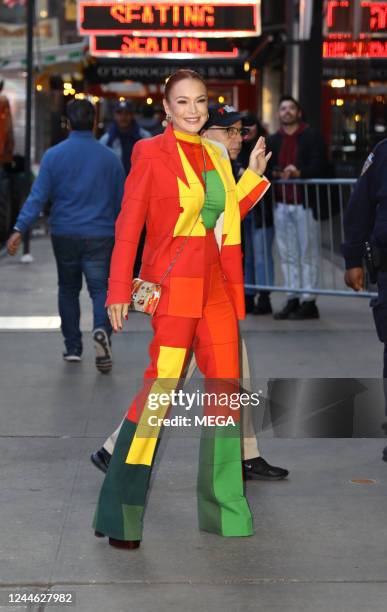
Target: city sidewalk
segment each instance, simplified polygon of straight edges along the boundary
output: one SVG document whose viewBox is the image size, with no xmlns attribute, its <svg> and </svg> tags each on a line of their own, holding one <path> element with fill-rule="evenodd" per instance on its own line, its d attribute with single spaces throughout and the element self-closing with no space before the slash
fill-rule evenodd
<svg viewBox="0 0 387 612">
<path fill-rule="evenodd" d="M 132 313 L 124 332 L 114 337 L 114 371 L 105 377 L 95 370 L 91 333 L 91 309 L 87 295 L 82 296 L 85 351 L 82 364 L 67 364 L 61 360 L 62 340 L 57 326 L 56 273 L 48 238 L 40 238 L 31 242 L 35 263 L 22 266 L 17 258 L 1 258 L 0 340 L 2 345 L 0 430 L 2 442 L 0 568 L 0 610 L 18 608 L 6 605 L 10 594 L 25 586 L 28 592 L 71 593 L 75 598 L 73 609 L 81 611 L 206 611 L 385 612 L 387 599 L 386 538 L 387 464 L 381 461 L 383 438 L 276 438 L 268 428 L 259 443 L 264 457 L 271 463 L 289 468 L 291 473 L 287 482 L 248 482 L 247 494 L 255 519 L 256 536 L 244 539 L 226 539 L 197 531 L 195 489 L 198 439 L 166 435 L 161 444 L 146 515 L 143 544 L 138 551 L 119 551 L 93 536 L 91 522 L 102 476 L 90 463 L 89 455 L 118 424 L 144 369 L 150 335 L 149 319 Z M 249 316 L 242 325 L 252 364 L 253 378 L 372 378 L 380 376 L 382 345 L 377 341 L 367 300 L 324 298 L 320 299 L 321 320 L 294 323 Z M 48 317 L 44 330 L 23 330 L 22 326 L 35 324 L 29 317 Z M 279 308 L 284 296 L 273 296 L 274 305 Z M 45 604 L 35 605 L 31 610 L 46 610 Z"/>
</svg>

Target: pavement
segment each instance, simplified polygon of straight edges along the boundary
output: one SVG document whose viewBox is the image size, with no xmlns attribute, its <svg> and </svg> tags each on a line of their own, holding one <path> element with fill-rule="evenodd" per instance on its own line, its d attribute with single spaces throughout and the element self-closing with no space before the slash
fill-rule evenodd
<svg viewBox="0 0 387 612">
<path fill-rule="evenodd" d="M 91 522 L 102 477 L 89 461 L 89 455 L 118 424 L 141 377 L 146 361 L 150 335 L 149 319 L 132 313 L 124 332 L 114 337 L 114 370 L 108 377 L 96 372 L 91 337 L 91 307 L 86 293 L 82 295 L 82 325 L 85 348 L 82 364 L 67 364 L 61 360 L 62 342 L 57 319 L 55 267 L 48 239 L 44 237 L 32 241 L 35 263 L 22 266 L 17 258 L 0 259 L 0 340 L 2 345 L 0 407 L 1 464 L 0 545 L 0 610 L 27 609 L 26 605 L 7 605 L 17 592 L 51 595 L 68 593 L 72 600 L 69 607 L 78 611 L 208 611 L 385 612 L 387 599 L 386 528 L 387 464 L 381 461 L 383 405 L 380 381 L 382 346 L 377 339 L 366 299 L 322 297 L 319 301 L 321 320 L 305 322 L 277 322 L 269 317 L 247 317 L 241 328 L 249 349 L 253 379 L 258 386 L 277 379 L 298 389 L 315 378 L 321 385 L 361 385 L 354 393 L 352 437 L 336 437 L 338 432 L 322 437 L 306 431 L 304 414 L 295 422 L 293 413 L 308 402 L 301 392 L 290 398 L 285 425 L 278 428 L 271 407 L 262 414 L 261 453 L 270 462 L 290 469 L 290 478 L 280 482 L 247 482 L 247 496 L 255 518 L 255 537 L 224 539 L 197 529 L 195 487 L 198 437 L 165 436 L 160 447 L 145 519 L 144 539 L 138 551 L 117 551 L 92 535 Z M 27 608 L 42 612 L 53 604 L 36 603 Z M 276 294 L 272 302 L 278 308 L 285 297 Z"/>
</svg>

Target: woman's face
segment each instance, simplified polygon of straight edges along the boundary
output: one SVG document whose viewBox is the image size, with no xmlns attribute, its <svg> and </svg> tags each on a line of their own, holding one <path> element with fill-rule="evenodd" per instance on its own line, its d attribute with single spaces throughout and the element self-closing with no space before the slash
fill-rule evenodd
<svg viewBox="0 0 387 612">
<path fill-rule="evenodd" d="M 166 114 L 171 116 L 173 128 L 179 131 L 189 134 L 198 134 L 208 117 L 208 104 L 207 91 L 205 86 L 200 80 L 188 78 L 174 84 L 169 94 L 169 99 L 164 99 L 163 103 Z"/>
</svg>

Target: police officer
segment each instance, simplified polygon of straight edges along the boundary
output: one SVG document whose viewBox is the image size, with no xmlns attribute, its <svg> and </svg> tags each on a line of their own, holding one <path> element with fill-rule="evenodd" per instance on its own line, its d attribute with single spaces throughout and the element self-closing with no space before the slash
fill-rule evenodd
<svg viewBox="0 0 387 612">
<path fill-rule="evenodd" d="M 371 263 L 376 269 L 376 275 L 378 291 L 378 297 L 371 301 L 376 328 L 379 340 L 384 343 L 384 367 L 383 372 L 385 396 L 385 408 L 387 416 L 387 173 L 387 138 L 379 143 L 368 157 L 363 167 L 362 172 L 351 197 L 344 218 L 345 241 L 342 247 L 346 267 L 345 278 L 346 284 L 357 292 L 364 289 L 364 274 L 362 264 L 362 260 L 366 252 L 365 242 L 369 242 L 371 250 L 370 255 Z M 387 446 L 383 452 L 383 459 L 387 462 Z M 387 435 L 387 421 L 382 426 Z"/>
</svg>

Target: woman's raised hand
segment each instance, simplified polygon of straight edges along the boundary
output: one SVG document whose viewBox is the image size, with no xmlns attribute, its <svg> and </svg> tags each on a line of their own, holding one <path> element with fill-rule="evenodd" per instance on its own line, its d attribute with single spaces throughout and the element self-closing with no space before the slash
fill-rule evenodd
<svg viewBox="0 0 387 612">
<path fill-rule="evenodd" d="M 110 322 L 114 331 L 116 332 L 123 329 L 123 321 L 127 318 L 129 307 L 129 303 L 124 303 L 122 304 L 115 304 L 109 305 L 107 309 Z"/>
<path fill-rule="evenodd" d="M 266 145 L 265 138 L 261 136 L 258 140 L 255 146 L 250 155 L 249 162 L 249 169 L 260 175 L 264 174 L 267 166 L 267 163 L 271 157 L 272 153 L 270 152 L 266 154 Z"/>
</svg>

